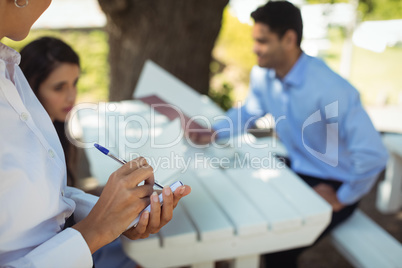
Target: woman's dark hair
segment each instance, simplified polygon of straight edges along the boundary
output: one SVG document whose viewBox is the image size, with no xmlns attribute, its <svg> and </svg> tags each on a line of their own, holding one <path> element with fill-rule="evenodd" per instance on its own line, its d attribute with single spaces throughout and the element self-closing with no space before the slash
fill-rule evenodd
<svg viewBox="0 0 402 268">
<path fill-rule="evenodd" d="M 46 80 L 53 71 L 63 63 L 70 63 L 80 66 L 79 58 L 76 52 L 68 45 L 59 39 L 51 37 L 43 37 L 26 45 L 21 51 L 21 60 L 20 67 L 29 83 L 34 93 L 37 95 L 41 84 Z M 64 122 L 55 121 L 53 122 L 63 148 L 66 160 L 67 168 L 67 184 L 70 186 L 74 186 L 75 182 L 75 177 L 72 172 L 74 168 L 75 159 L 77 154 L 76 148 L 70 144 L 66 135 Z"/>
<path fill-rule="evenodd" d="M 285 33 L 289 30 L 294 30 L 297 35 L 297 44 L 300 48 L 302 38 L 303 28 L 303 24 L 300 10 L 292 4 L 286 1 L 269 1 L 268 3 L 260 7 L 250 14 L 256 23 L 263 23 L 269 26 L 270 30 L 278 35 L 281 39 Z"/>
<path fill-rule="evenodd" d="M 30 43 L 23 48 L 20 53 L 21 55 L 21 61 L 20 66 L 33 91 L 37 94 L 39 87 L 58 66 L 63 63 L 71 63 L 80 66 L 79 58 L 75 51 L 68 45 L 59 39 L 51 37 L 43 37 Z"/>
</svg>

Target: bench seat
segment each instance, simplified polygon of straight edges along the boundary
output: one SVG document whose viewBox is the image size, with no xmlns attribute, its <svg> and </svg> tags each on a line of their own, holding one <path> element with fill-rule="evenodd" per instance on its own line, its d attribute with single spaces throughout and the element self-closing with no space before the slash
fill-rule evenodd
<svg viewBox="0 0 402 268">
<path fill-rule="evenodd" d="M 331 234 L 332 241 L 334 245 L 338 250 L 354 267 L 381 268 L 402 267 L 402 245 L 393 237 L 367 216 L 362 211 L 357 209 L 352 216 L 343 223 L 334 229 Z"/>
</svg>

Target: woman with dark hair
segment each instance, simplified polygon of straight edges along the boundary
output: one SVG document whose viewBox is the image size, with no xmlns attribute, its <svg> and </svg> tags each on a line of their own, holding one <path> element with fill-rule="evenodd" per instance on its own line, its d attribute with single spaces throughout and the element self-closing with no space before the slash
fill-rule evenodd
<svg viewBox="0 0 402 268">
<path fill-rule="evenodd" d="M 68 113 L 72 109 L 76 99 L 77 91 L 76 87 L 80 74 L 80 65 L 79 56 L 71 47 L 61 40 L 53 37 L 43 37 L 30 43 L 21 50 L 21 61 L 20 66 L 32 89 L 39 100 L 42 104 L 49 115 L 55 127 L 64 151 L 67 167 L 67 185 L 72 186 L 76 186 L 76 177 L 74 174 L 77 149 L 69 143 L 65 133 L 65 123 Z"/>
<path fill-rule="evenodd" d="M 79 149 L 72 145 L 67 138 L 65 130 L 65 123 L 69 112 L 72 108 L 75 102 L 77 93 L 77 84 L 80 74 L 80 66 L 79 57 L 75 51 L 67 44 L 59 39 L 51 37 L 43 37 L 30 43 L 21 50 L 21 61 L 20 66 L 33 91 L 47 112 L 54 125 L 63 148 L 66 160 L 67 170 L 67 186 L 77 186 L 78 183 L 76 173 L 76 158 Z M 115 241 L 98 250 L 98 251 L 92 255 L 97 268 L 117 267 L 126 268 L 132 268 L 136 266 L 134 262 L 124 254 L 119 239 Z M 104 187 L 100 187 L 88 192 L 99 196 Z"/>
</svg>

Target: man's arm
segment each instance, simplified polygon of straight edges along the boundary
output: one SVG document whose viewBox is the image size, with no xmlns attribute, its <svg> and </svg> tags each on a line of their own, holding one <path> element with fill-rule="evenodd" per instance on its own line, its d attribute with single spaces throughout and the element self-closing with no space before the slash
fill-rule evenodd
<svg viewBox="0 0 402 268">
<path fill-rule="evenodd" d="M 263 99 L 260 93 L 261 90 L 266 90 L 267 85 L 263 78 L 264 74 L 259 68 L 253 68 L 250 77 L 250 92 L 244 104 L 240 107 L 231 109 L 223 116 L 221 116 L 209 131 L 191 131 L 188 135 L 192 141 L 198 144 L 206 144 L 211 142 L 218 138 L 229 138 L 235 136 L 244 132 L 248 129 L 254 126 L 257 119 L 263 116 L 268 112 L 263 109 Z"/>
<path fill-rule="evenodd" d="M 351 204 L 357 201 L 372 188 L 379 174 L 385 167 L 388 158 L 388 154 L 386 149 L 382 142 L 380 135 L 373 125 L 369 117 L 363 108 L 360 101 L 358 93 L 351 99 L 349 108 L 344 115 L 341 123 L 340 134 L 341 138 L 345 139 L 350 156 L 350 160 L 352 167 L 350 174 L 351 180 L 341 186 L 337 192 L 337 197 L 342 204 Z"/>
</svg>

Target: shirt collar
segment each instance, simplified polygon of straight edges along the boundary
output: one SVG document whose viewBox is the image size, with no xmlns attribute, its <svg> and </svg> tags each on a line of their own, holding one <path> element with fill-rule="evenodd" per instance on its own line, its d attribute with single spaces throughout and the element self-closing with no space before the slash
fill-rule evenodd
<svg viewBox="0 0 402 268">
<path fill-rule="evenodd" d="M 4 61 L 8 64 L 14 64 L 19 65 L 21 58 L 20 54 L 18 52 L 11 48 L 1 43 L 0 44 L 0 59 Z"/>
<path fill-rule="evenodd" d="M 303 52 L 302 52 L 299 58 L 296 62 L 292 68 L 284 78 L 282 83 L 287 84 L 293 86 L 299 86 L 303 83 L 305 76 L 305 71 L 307 66 L 308 56 Z"/>
</svg>

